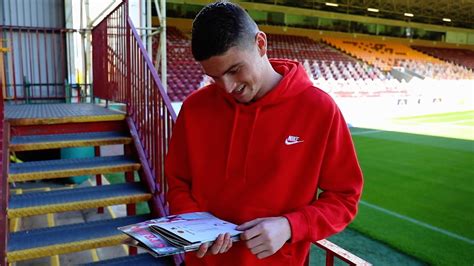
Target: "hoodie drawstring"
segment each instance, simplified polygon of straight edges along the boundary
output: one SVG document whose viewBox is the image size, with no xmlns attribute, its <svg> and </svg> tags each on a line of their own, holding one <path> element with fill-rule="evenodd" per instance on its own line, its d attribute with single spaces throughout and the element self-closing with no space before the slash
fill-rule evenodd
<svg viewBox="0 0 474 266">
<path fill-rule="evenodd" d="M 239 116 L 240 112 L 240 107 L 238 106 L 236 106 L 236 110 L 234 114 L 233 126 L 232 127 L 230 143 L 229 145 L 229 149 L 226 162 L 225 179 L 228 179 L 228 170 L 230 163 L 230 159 L 232 151 L 234 140 L 234 136 L 236 129 Z"/>
<path fill-rule="evenodd" d="M 229 177 L 229 168 L 230 166 L 232 153 L 235 148 L 234 146 L 235 142 L 234 140 L 237 129 L 241 109 L 238 105 L 234 114 L 234 119 L 232 129 L 231 136 L 228 153 L 226 163 L 226 167 L 225 178 L 228 179 Z M 243 170 L 243 181 L 246 182 L 247 172 L 247 168 L 248 168 L 247 164 L 251 146 L 255 130 L 258 117 L 260 113 L 261 107 L 258 107 L 255 112 L 255 114 L 252 122 L 250 134 L 247 143 L 246 152 L 245 150 L 243 165 L 242 164 Z"/>
<path fill-rule="evenodd" d="M 258 107 L 255 114 L 254 119 L 252 123 L 251 131 L 247 145 L 247 146 L 244 163 L 244 174 L 243 179 L 244 177 L 244 182 L 246 182 L 247 172 L 247 161 L 253 137 L 254 132 L 255 130 L 257 119 L 259 115 L 261 108 L 262 107 Z"/>
</svg>

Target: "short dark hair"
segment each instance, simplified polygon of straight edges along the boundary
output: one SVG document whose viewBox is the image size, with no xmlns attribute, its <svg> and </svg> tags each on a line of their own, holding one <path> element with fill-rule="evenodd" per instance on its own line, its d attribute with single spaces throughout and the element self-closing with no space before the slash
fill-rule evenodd
<svg viewBox="0 0 474 266">
<path fill-rule="evenodd" d="M 247 47 L 255 41 L 255 36 L 258 30 L 257 25 L 244 9 L 233 3 L 226 1 L 217 1 L 206 6 L 199 12 L 193 22 L 192 33 L 192 52 L 196 61 L 202 61 L 214 56 L 223 54 L 229 49 L 234 46 Z"/>
</svg>

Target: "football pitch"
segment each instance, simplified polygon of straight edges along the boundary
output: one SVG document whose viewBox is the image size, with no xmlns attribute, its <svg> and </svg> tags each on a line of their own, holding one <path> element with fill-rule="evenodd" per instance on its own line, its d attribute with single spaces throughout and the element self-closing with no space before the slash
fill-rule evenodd
<svg viewBox="0 0 474 266">
<path fill-rule="evenodd" d="M 474 111 L 461 112 L 398 118 L 393 123 L 403 126 L 405 132 L 386 131 L 378 129 L 356 128 L 351 129 L 358 156 L 364 175 L 365 184 L 358 214 L 350 228 L 427 263 L 437 265 L 474 265 Z M 412 124 L 415 133 L 408 132 Z M 365 256 L 354 251 L 355 255 Z M 378 264 L 376 260 L 371 263 Z"/>
</svg>

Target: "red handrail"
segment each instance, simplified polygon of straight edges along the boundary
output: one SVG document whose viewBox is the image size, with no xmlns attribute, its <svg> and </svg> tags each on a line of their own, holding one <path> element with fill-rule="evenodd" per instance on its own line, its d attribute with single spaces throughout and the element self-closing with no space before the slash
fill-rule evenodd
<svg viewBox="0 0 474 266">
<path fill-rule="evenodd" d="M 4 120 L 4 105 L 3 88 L 3 84 L 4 83 L 0 82 L 0 172 L 1 176 L 0 191 L 0 259 L 1 257 L 0 265 L 7 265 L 6 258 L 7 239 L 8 231 L 7 209 L 8 201 L 8 183 L 7 179 L 8 159 L 8 130 L 7 125 Z"/>
<path fill-rule="evenodd" d="M 326 266 L 330 266 L 334 265 L 334 259 L 335 257 L 343 261 L 349 265 L 366 266 L 372 265 L 372 264 L 351 253 L 331 242 L 325 239 L 323 239 L 313 243 L 317 246 L 322 249 L 326 251 Z"/>
<path fill-rule="evenodd" d="M 167 96 L 156 71 L 150 59 L 132 22 L 128 17 L 127 5 L 123 3 L 118 6 L 101 22 L 92 31 L 94 97 L 127 104 L 128 122 L 141 164 L 142 162 L 144 180 L 155 196 L 152 208 L 156 215 L 167 215 L 166 200 L 167 185 L 164 176 L 164 160 L 176 115 Z"/>
</svg>

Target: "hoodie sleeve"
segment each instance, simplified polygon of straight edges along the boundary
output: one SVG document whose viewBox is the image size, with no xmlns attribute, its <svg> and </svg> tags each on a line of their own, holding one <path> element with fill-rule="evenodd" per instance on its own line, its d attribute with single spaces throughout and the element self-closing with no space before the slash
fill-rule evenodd
<svg viewBox="0 0 474 266">
<path fill-rule="evenodd" d="M 291 213 L 284 215 L 289 221 L 292 232 L 291 243 L 303 240 L 306 241 L 314 242 L 341 231 L 352 221 L 356 214 L 358 202 L 360 198 L 363 184 L 362 173 L 358 163 L 355 151 L 348 128 L 341 113 L 336 106 L 329 130 L 319 178 L 318 187 L 321 192 L 316 200 L 311 204 Z"/>
<path fill-rule="evenodd" d="M 178 214 L 182 213 L 200 211 L 200 209 L 195 199 L 193 198 L 191 188 L 192 184 L 192 180 L 188 155 L 185 127 L 185 118 L 184 105 L 174 127 L 168 152 L 165 163 L 165 174 L 168 184 L 168 192 L 167 197 L 169 204 L 171 214 Z"/>
</svg>

